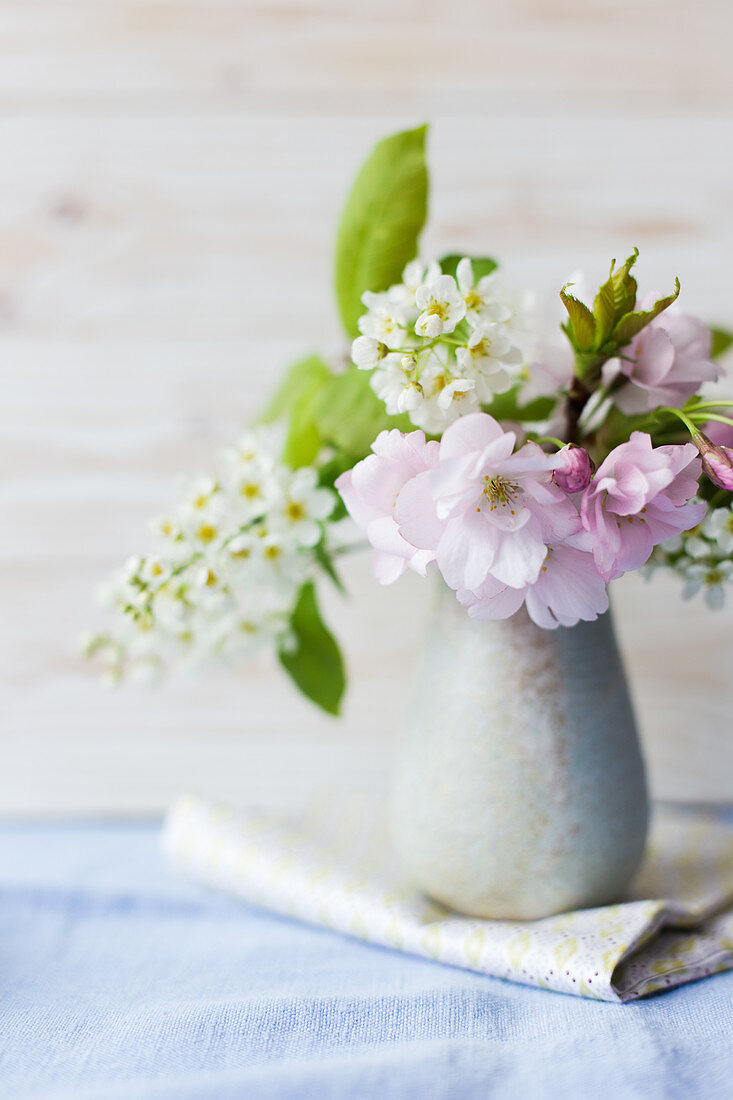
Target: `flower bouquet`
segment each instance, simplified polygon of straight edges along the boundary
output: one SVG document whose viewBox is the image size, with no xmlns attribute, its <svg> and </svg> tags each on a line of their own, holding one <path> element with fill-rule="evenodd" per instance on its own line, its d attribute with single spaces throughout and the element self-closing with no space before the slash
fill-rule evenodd
<svg viewBox="0 0 733 1100">
<path fill-rule="evenodd" d="M 352 339 L 350 361 L 333 364 L 314 354 L 293 365 L 258 424 L 223 454 L 217 473 L 190 483 L 175 509 L 155 521 L 152 551 L 130 560 L 106 591 L 121 628 L 88 638 L 87 651 L 102 658 L 109 679 L 156 672 L 173 663 L 185 667 L 207 656 L 235 657 L 270 650 L 303 693 L 331 714 L 338 712 L 346 681 L 340 650 L 320 614 L 315 583 L 320 576 L 339 587 L 338 558 L 353 547 L 354 522 L 372 546 L 375 579 L 389 585 L 407 569 L 437 576 L 455 630 L 470 629 L 467 653 L 475 654 L 493 629 L 486 623 L 514 623 L 515 641 L 496 643 L 502 652 L 518 647 L 512 669 L 523 665 L 522 653 L 550 650 L 539 637 L 560 628 L 553 652 L 565 651 L 582 633 L 585 653 L 594 645 L 581 628 L 608 611 L 607 583 L 632 570 L 666 568 L 680 576 L 685 597 L 703 589 L 710 607 L 720 607 L 733 564 L 733 402 L 701 390 L 722 377 L 717 361 L 733 337 L 678 309 L 679 281 L 666 294 L 639 294 L 636 278 L 637 249 L 588 294 L 577 276 L 561 288 L 553 324 L 533 296 L 508 289 L 493 258 L 453 254 L 427 261 L 415 257 L 427 210 L 426 128 L 391 135 L 377 145 L 357 176 L 337 230 L 335 293 L 345 332 Z M 645 823 L 641 818 L 613 891 L 632 873 Z M 452 686 L 477 710 L 464 665 L 451 671 Z M 612 636 L 605 636 L 605 662 L 620 674 Z M 633 727 L 626 695 L 612 703 Z M 455 893 L 431 886 L 432 892 L 455 903 Z"/>
</svg>

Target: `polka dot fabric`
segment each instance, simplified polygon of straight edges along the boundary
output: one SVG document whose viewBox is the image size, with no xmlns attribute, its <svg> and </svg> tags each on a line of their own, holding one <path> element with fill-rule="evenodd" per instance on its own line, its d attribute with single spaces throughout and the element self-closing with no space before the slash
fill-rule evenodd
<svg viewBox="0 0 733 1100">
<path fill-rule="evenodd" d="M 624 1003 L 733 967 L 733 830 L 702 811 L 672 806 L 656 807 L 645 861 L 626 900 L 612 906 L 577 911 L 527 923 L 463 918 L 426 898 L 405 882 L 392 858 L 383 816 L 375 814 L 374 802 L 357 797 L 319 799 L 318 807 L 295 822 L 218 806 L 196 796 L 184 796 L 171 808 L 165 824 L 162 844 L 173 865 L 183 873 L 260 906 L 384 946 L 515 982 L 594 999 Z"/>
</svg>

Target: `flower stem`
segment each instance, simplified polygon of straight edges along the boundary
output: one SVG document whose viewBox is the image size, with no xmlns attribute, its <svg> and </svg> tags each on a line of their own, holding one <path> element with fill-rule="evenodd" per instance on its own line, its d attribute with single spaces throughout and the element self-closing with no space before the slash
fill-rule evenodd
<svg viewBox="0 0 733 1100">
<path fill-rule="evenodd" d="M 714 408 L 733 407 L 733 400 L 720 400 L 718 401 L 703 401 L 697 402 L 693 405 L 688 407 L 687 412 L 697 412 L 705 409 Z"/>
<path fill-rule="evenodd" d="M 575 375 L 569 388 L 565 404 L 566 434 L 569 442 L 573 443 L 577 442 L 578 430 L 578 422 L 591 393 L 577 375 Z"/>
<path fill-rule="evenodd" d="M 690 433 L 693 437 L 698 434 L 698 430 L 693 421 L 684 413 L 680 410 L 672 407 L 662 407 L 655 411 L 658 413 L 668 413 L 678 418 L 687 428 Z"/>
<path fill-rule="evenodd" d="M 733 418 L 727 417 L 726 416 L 709 413 L 705 413 L 701 418 L 703 422 L 709 421 L 711 420 L 733 426 Z"/>
</svg>

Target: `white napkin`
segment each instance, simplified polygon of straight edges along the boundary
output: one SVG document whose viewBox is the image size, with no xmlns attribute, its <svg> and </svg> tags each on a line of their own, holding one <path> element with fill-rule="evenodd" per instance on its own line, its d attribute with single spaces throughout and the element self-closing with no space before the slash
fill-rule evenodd
<svg viewBox="0 0 733 1100">
<path fill-rule="evenodd" d="M 271 814 L 236 811 L 195 796 L 183 796 L 172 806 L 164 825 L 163 846 L 172 863 L 185 874 L 265 908 L 385 946 L 520 983 L 605 1001 L 625 1002 L 733 967 L 733 831 L 708 812 L 672 806 L 657 806 L 644 864 L 624 902 L 528 922 L 493 921 L 462 917 L 428 899 L 406 881 L 390 852 L 382 807 L 361 797 L 323 798 L 312 812 L 296 821 L 279 820 Z"/>
</svg>

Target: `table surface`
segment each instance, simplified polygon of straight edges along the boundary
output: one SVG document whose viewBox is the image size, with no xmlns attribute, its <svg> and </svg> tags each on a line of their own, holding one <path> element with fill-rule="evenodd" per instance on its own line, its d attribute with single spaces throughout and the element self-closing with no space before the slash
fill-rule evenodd
<svg viewBox="0 0 733 1100">
<path fill-rule="evenodd" d="M 148 1100 L 224 1100 L 249 1096 L 284 1099 L 445 1100 L 500 1097 L 628 1098 L 669 1100 L 729 1096 L 733 1061 L 733 971 L 627 1006 L 587 1001 L 519 986 L 385 950 L 265 913 L 175 878 L 166 869 L 158 848 L 159 822 L 140 824 L 31 824 L 0 828 L 0 927 L 0 1091 L 6 1100 Z"/>
</svg>

